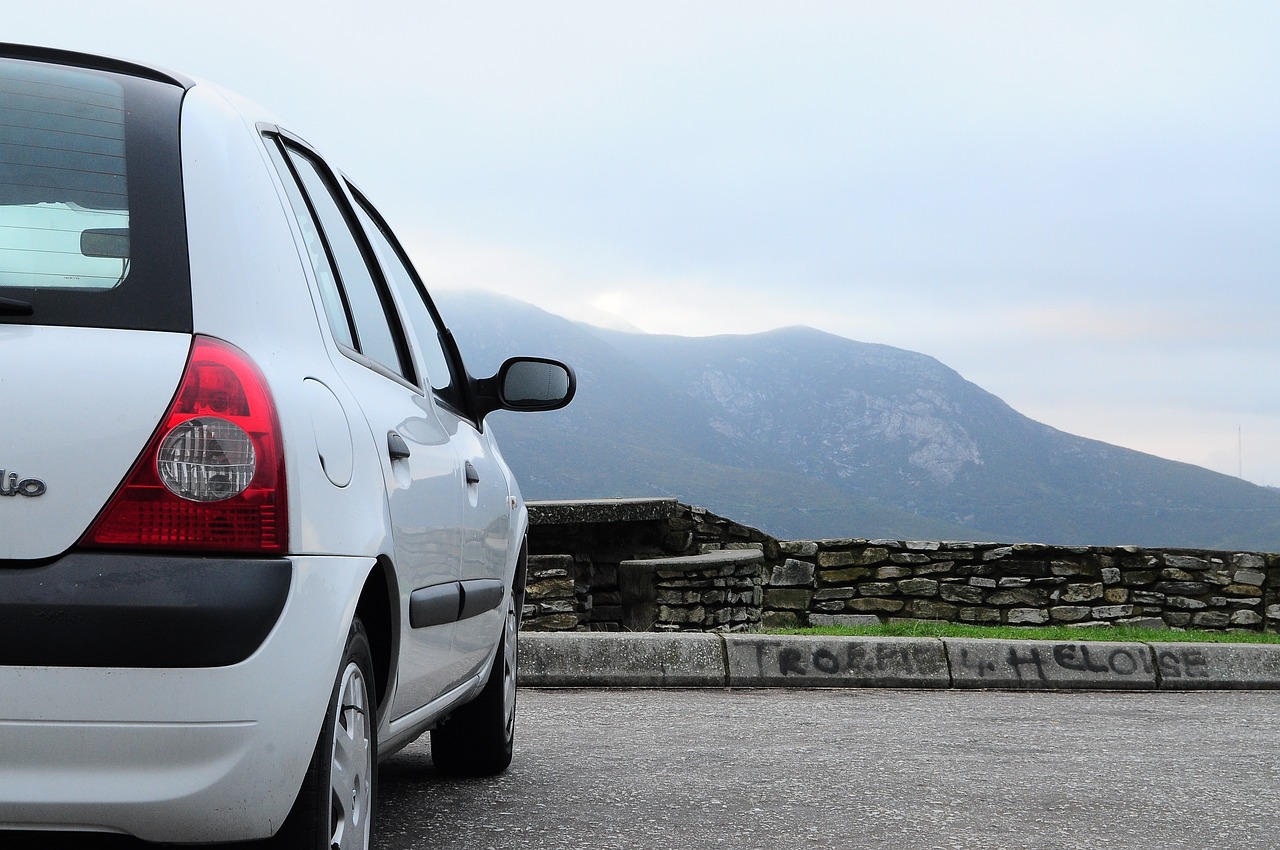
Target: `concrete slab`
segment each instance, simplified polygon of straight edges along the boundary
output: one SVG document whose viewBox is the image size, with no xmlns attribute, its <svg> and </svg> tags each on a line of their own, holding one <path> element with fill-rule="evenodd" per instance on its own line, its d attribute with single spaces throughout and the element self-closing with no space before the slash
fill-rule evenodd
<svg viewBox="0 0 1280 850">
<path fill-rule="evenodd" d="M 521 633 L 519 645 L 519 685 L 536 687 L 724 687 L 727 682 L 721 638 L 714 634 L 691 633 L 683 634 L 579 632 L 545 633 Z"/>
<path fill-rule="evenodd" d="M 951 685 L 942 643 L 938 639 L 805 636 L 773 636 L 742 634 L 724 634 L 730 687 L 901 687 L 945 688 Z"/>
<path fill-rule="evenodd" d="M 1150 647 L 1137 643 L 1028 641 L 1009 641 L 978 639 L 944 639 L 954 687 L 1016 689 L 1155 689 L 1157 681 L 1154 655 Z"/>
<path fill-rule="evenodd" d="M 1226 689 L 1280 689 L 1280 645 L 1189 643 L 1152 643 L 1151 647 L 1158 662 L 1160 677 L 1160 688 L 1164 690 Z"/>
</svg>

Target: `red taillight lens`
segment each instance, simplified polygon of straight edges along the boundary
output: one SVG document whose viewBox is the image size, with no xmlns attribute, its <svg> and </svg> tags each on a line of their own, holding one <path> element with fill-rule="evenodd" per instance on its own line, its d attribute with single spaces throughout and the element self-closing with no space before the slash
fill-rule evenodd
<svg viewBox="0 0 1280 850">
<path fill-rule="evenodd" d="M 287 542 L 287 510 L 282 442 L 276 410 L 261 372 L 244 353 L 223 341 L 196 336 L 180 388 L 164 421 L 112 500 L 82 540 L 82 545 L 255 553 L 284 553 Z"/>
</svg>

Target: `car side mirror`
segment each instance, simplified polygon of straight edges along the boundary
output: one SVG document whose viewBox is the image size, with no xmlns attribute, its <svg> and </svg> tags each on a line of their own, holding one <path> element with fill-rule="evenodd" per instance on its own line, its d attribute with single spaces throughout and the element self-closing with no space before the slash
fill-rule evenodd
<svg viewBox="0 0 1280 850">
<path fill-rule="evenodd" d="M 566 407 L 576 394 L 576 376 L 570 367 L 558 361 L 543 358 L 517 357 L 505 361 L 495 376 L 477 381 L 477 388 L 482 417 L 497 409 L 526 412 L 549 411 Z"/>
</svg>

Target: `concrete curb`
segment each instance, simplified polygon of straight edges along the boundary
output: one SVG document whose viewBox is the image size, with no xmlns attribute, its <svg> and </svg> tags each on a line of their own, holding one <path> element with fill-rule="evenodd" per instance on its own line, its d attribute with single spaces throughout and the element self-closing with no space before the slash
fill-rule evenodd
<svg viewBox="0 0 1280 850">
<path fill-rule="evenodd" d="M 1280 645 L 1234 644 L 1017 641 L 964 639 L 784 636 L 732 633 L 681 633 L 525 632 L 520 635 L 519 685 L 531 687 L 709 687 L 720 688 L 821 687 L 968 688 L 1028 690 L 1107 689 L 1140 690 L 1280 689 Z"/>
</svg>

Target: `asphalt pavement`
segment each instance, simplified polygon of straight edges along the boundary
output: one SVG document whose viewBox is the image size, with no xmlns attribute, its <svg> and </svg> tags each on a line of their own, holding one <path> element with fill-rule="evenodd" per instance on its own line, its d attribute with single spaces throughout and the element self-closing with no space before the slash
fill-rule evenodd
<svg viewBox="0 0 1280 850">
<path fill-rule="evenodd" d="M 487 780 L 456 780 L 435 773 L 425 738 L 383 764 L 377 850 L 667 850 L 839 848 L 843 850 L 1093 850 L 1119 848 L 1270 850 L 1280 844 L 1280 695 L 1273 692 L 1159 692 L 852 689 L 662 690 L 601 688 L 521 691 L 516 756 L 507 774 Z"/>
</svg>

